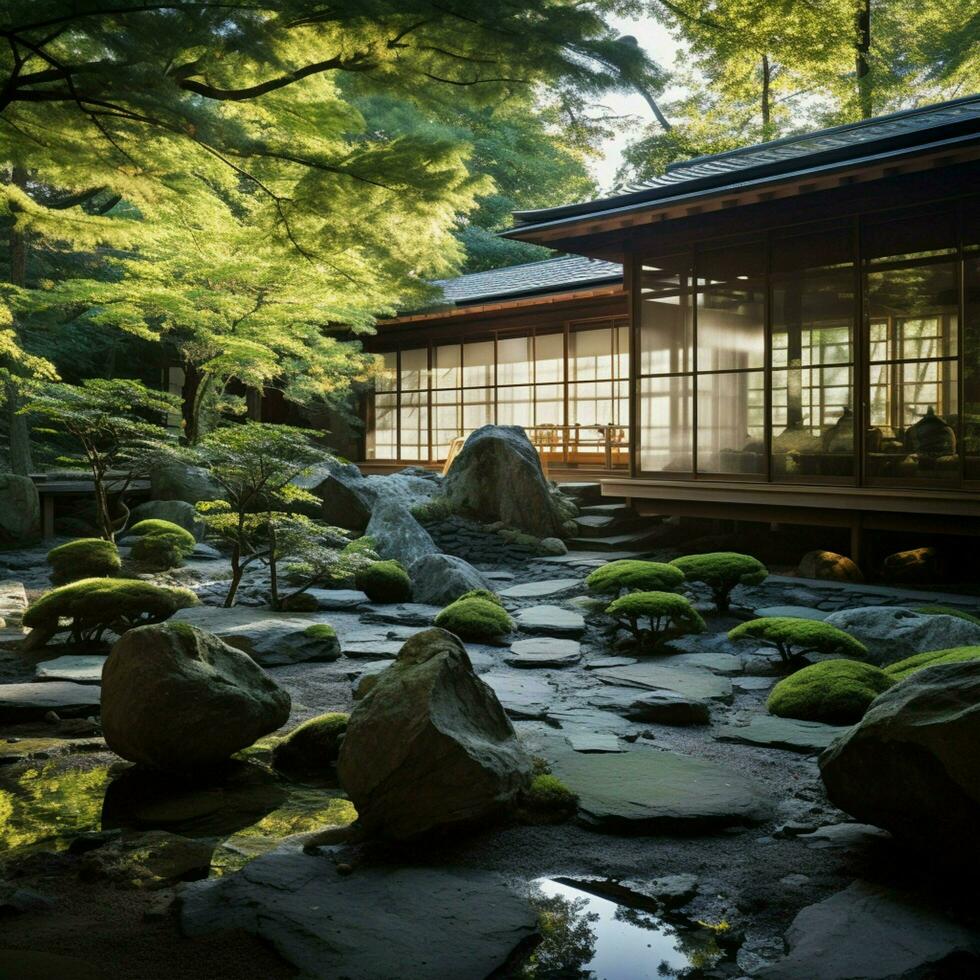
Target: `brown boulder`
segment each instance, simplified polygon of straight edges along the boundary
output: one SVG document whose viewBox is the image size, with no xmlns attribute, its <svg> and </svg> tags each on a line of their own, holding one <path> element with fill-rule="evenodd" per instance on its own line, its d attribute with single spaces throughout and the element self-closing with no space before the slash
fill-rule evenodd
<svg viewBox="0 0 980 980">
<path fill-rule="evenodd" d="M 859 583 L 864 581 L 864 577 L 860 569 L 851 559 L 833 552 L 821 550 L 814 550 L 805 554 L 798 565 L 797 572 L 799 576 L 807 578 Z"/>
</svg>

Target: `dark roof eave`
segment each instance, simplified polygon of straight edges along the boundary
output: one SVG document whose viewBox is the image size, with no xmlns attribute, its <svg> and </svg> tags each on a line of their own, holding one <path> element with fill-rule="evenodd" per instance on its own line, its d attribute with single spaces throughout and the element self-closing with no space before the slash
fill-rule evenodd
<svg viewBox="0 0 980 980">
<path fill-rule="evenodd" d="M 742 180 L 671 196 L 656 196 L 663 188 L 591 202 L 592 206 L 623 201 L 632 202 L 600 210 L 585 210 L 543 222 L 522 224 L 499 233 L 502 238 L 521 240 L 533 233 L 541 230 L 572 225 L 587 220 L 593 220 L 691 201 L 701 200 L 755 187 L 759 187 L 816 174 L 825 174 L 882 161 L 918 155 L 938 148 L 980 141 L 980 133 L 975 132 L 962 135 L 859 157 L 852 157 L 818 166 L 810 166 L 791 171 L 784 171 L 749 180 Z M 515 212 L 515 219 L 520 217 L 521 212 Z M 539 212 L 523 212 L 529 216 Z"/>
</svg>

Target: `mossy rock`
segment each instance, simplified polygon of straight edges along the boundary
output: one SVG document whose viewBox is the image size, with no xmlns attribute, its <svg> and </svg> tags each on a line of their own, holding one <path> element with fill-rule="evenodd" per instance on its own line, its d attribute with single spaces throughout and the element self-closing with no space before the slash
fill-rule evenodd
<svg viewBox="0 0 980 980">
<path fill-rule="evenodd" d="M 366 555 L 372 558 L 372 560 L 378 560 L 377 545 L 372 537 L 365 535 L 349 542 L 342 550 L 342 554 L 350 556 L 353 555 Z"/>
<path fill-rule="evenodd" d="M 874 699 L 893 685 L 894 679 L 883 670 L 872 665 L 851 660 L 842 659 L 826 661 L 810 665 L 783 679 L 772 689 L 767 704 L 770 713 L 782 717 L 802 720 L 851 725 L 861 719 Z"/>
<path fill-rule="evenodd" d="M 523 806 L 535 819 L 550 822 L 558 822 L 574 815 L 578 808 L 578 796 L 555 776 L 549 773 L 540 773 L 532 778 L 530 785 L 523 793 L 521 799 Z"/>
<path fill-rule="evenodd" d="M 955 617 L 971 623 L 980 627 L 980 617 L 974 615 L 959 609 L 940 605 L 925 605 L 917 607 L 913 611 L 927 615 L 946 615 Z"/>
<path fill-rule="evenodd" d="M 499 603 L 477 595 L 469 595 L 460 598 L 444 608 L 435 618 L 435 625 L 455 634 L 462 639 L 479 640 L 495 640 L 508 634 L 513 629 L 513 622 L 508 614 Z"/>
<path fill-rule="evenodd" d="M 929 667 L 942 664 L 976 660 L 980 659 L 980 646 L 966 646 L 960 647 L 919 653 L 892 664 L 884 668 L 885 673 L 894 680 L 898 681 Z"/>
<path fill-rule="evenodd" d="M 311 719 L 297 727 L 274 747 L 272 759 L 274 767 L 282 770 L 308 773 L 325 771 L 336 762 L 341 740 L 347 728 L 349 713 L 331 712 Z"/>
<path fill-rule="evenodd" d="M 63 630 L 68 630 L 74 642 L 99 640 L 108 629 L 120 634 L 134 627 L 164 621 L 179 609 L 200 604 L 197 598 L 190 590 L 155 585 L 141 580 L 109 578 L 84 579 L 54 589 L 37 598 L 25 612 L 22 624 L 38 632 L 42 642 Z M 38 646 L 38 641 L 31 641 L 30 646 Z"/>
<path fill-rule="evenodd" d="M 174 523 L 158 519 L 147 519 L 136 524 L 129 532 L 137 538 L 131 550 L 131 557 L 135 560 L 158 569 L 167 569 L 177 567 L 192 553 L 196 545 L 196 540 L 190 532 Z"/>
<path fill-rule="evenodd" d="M 463 599 L 476 598 L 483 599 L 503 608 L 503 604 L 500 598 L 495 592 L 485 589 L 474 589 L 468 591 L 453 601 L 458 601 Z"/>
<path fill-rule="evenodd" d="M 686 597 L 670 592 L 646 591 L 628 593 L 614 600 L 605 610 L 607 615 L 631 632 L 640 647 L 655 647 L 666 639 L 703 632 L 706 628 L 705 622 Z"/>
<path fill-rule="evenodd" d="M 453 515 L 453 507 L 446 498 L 441 496 L 435 496 L 413 506 L 410 511 L 413 517 L 422 524 L 433 524 L 444 520 Z"/>
<path fill-rule="evenodd" d="M 586 586 L 593 592 L 609 595 L 618 595 L 622 590 L 635 591 L 670 591 L 680 585 L 684 580 L 684 573 L 674 566 L 666 563 L 628 559 L 611 562 L 593 571 L 586 579 Z"/>
<path fill-rule="evenodd" d="M 328 641 L 336 637 L 336 632 L 333 626 L 324 623 L 310 624 L 302 633 L 308 638 L 317 640 Z"/>
<path fill-rule="evenodd" d="M 731 590 L 738 585 L 760 584 L 768 575 L 768 571 L 764 565 L 752 556 L 733 552 L 714 552 L 704 554 L 683 556 L 673 560 L 670 564 L 681 571 L 689 581 L 703 582 L 711 589 L 718 612 L 728 612 Z"/>
<path fill-rule="evenodd" d="M 47 553 L 47 562 L 52 566 L 51 579 L 55 585 L 63 585 L 80 579 L 96 577 L 112 577 L 117 575 L 122 567 L 118 549 L 114 543 L 100 538 L 84 538 L 56 547 Z"/>
<path fill-rule="evenodd" d="M 399 562 L 392 560 L 374 562 L 357 572 L 355 578 L 356 585 L 374 602 L 385 603 L 394 603 L 410 601 L 412 594 L 411 580 L 403 566 Z"/>
<path fill-rule="evenodd" d="M 836 654 L 844 657 L 861 658 L 867 655 L 867 649 L 863 644 L 846 632 L 830 624 L 821 621 L 791 617 L 764 617 L 740 624 L 728 632 L 729 640 L 755 639 L 775 648 L 785 662 L 809 653 Z"/>
</svg>

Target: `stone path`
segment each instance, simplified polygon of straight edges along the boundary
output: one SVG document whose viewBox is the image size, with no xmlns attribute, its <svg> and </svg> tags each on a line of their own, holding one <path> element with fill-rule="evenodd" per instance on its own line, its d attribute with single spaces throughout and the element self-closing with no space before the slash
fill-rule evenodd
<svg viewBox="0 0 980 980">
<path fill-rule="evenodd" d="M 35 676 L 38 681 L 69 681 L 82 684 L 100 684 L 103 665 L 108 657 L 95 655 L 65 655 L 57 658 L 39 663 L 36 669 Z"/>
<path fill-rule="evenodd" d="M 87 716 L 97 712 L 100 701 L 100 687 L 92 684 L 81 684 L 64 681 L 44 681 L 34 683 L 0 684 L 0 722 L 17 722 L 42 718 L 51 710 L 64 717 Z"/>
<path fill-rule="evenodd" d="M 514 619 L 518 627 L 522 632 L 542 634 L 550 636 L 566 636 L 579 637 L 585 630 L 585 620 L 581 614 L 556 605 L 538 605 L 521 610 Z"/>
<path fill-rule="evenodd" d="M 843 727 L 760 714 L 756 716 L 745 726 L 725 726 L 714 732 L 717 740 L 811 753 L 819 752 L 828 747 L 838 737 L 848 730 L 847 726 Z"/>
</svg>

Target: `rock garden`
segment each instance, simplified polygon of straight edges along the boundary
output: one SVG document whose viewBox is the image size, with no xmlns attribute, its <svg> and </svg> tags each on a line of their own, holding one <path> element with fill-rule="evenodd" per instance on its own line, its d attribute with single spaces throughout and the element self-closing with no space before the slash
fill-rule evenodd
<svg viewBox="0 0 980 980">
<path fill-rule="evenodd" d="M 217 430 L 194 452 L 157 463 L 150 497 L 107 534 L 16 546 L 0 555 L 0 868 L 0 976 L 480 978 L 587 977 L 875 978 L 976 976 L 980 965 L 980 924 L 970 886 L 980 860 L 980 620 L 975 596 L 864 583 L 841 555 L 808 553 L 797 568 L 770 568 L 751 554 L 684 546 L 670 522 L 646 521 L 623 548 L 581 530 L 623 504 L 600 499 L 598 484 L 550 484 L 522 429 L 488 426 L 472 435 L 444 478 L 421 468 L 373 477 L 330 457 L 291 428 L 250 423 Z"/>
</svg>

